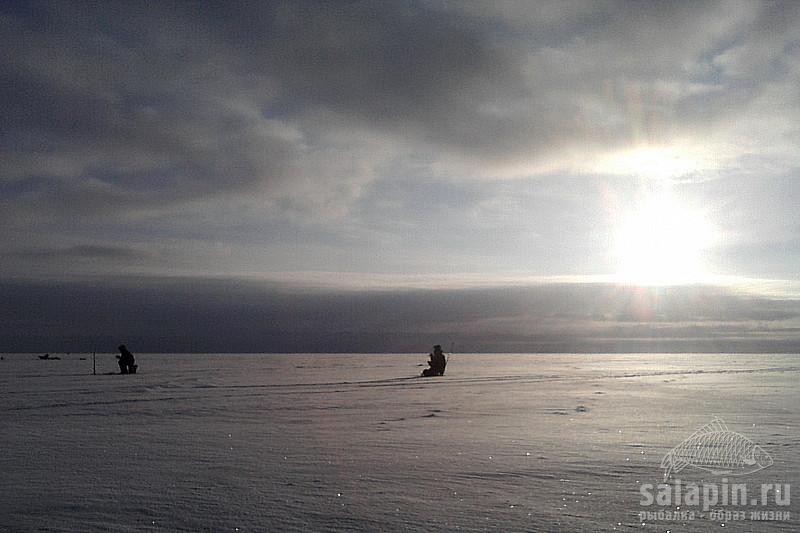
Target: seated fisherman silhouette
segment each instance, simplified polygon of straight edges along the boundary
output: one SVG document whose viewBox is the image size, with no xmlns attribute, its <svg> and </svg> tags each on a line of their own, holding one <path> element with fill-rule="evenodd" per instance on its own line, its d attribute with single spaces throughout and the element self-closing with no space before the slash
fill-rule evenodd
<svg viewBox="0 0 800 533">
<path fill-rule="evenodd" d="M 430 358 L 428 362 L 429 368 L 423 369 L 422 375 L 426 377 L 433 376 L 440 376 L 444 375 L 445 369 L 447 362 L 446 358 L 442 350 L 441 345 L 435 345 L 433 351 L 429 356 Z"/>
<path fill-rule="evenodd" d="M 135 359 L 132 353 L 128 350 L 124 344 L 121 344 L 118 348 L 121 354 L 117 356 L 121 374 L 135 374 L 138 367 L 135 363 Z"/>
</svg>

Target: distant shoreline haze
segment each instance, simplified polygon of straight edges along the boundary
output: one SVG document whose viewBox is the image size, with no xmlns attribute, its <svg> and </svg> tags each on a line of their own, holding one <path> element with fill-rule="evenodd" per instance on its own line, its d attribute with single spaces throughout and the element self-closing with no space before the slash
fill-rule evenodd
<svg viewBox="0 0 800 533">
<path fill-rule="evenodd" d="M 604 283 L 578 284 L 557 283 L 514 287 L 423 290 L 415 289 L 389 289 L 374 291 L 299 288 L 286 285 L 230 280 L 137 279 L 130 282 L 0 282 L 0 352 L 108 352 L 124 341 L 136 353 L 421 353 L 440 343 L 448 352 L 452 343 L 456 352 L 491 353 L 732 353 L 795 353 L 800 351 L 800 331 L 796 327 L 800 301 L 741 293 L 728 288 L 702 285 L 645 288 Z"/>
</svg>

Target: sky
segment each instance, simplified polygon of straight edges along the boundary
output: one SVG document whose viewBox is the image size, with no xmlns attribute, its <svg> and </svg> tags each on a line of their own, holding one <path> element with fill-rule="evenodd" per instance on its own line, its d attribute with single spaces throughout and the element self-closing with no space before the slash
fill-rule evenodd
<svg viewBox="0 0 800 533">
<path fill-rule="evenodd" d="M 123 341 L 134 351 L 427 352 L 434 342 L 465 351 L 748 351 L 800 351 L 800 37 L 800 2 L 447 2 L 63 2 L 4 2 L 0 7 L 0 311 L 0 351 L 110 351 Z"/>
</svg>

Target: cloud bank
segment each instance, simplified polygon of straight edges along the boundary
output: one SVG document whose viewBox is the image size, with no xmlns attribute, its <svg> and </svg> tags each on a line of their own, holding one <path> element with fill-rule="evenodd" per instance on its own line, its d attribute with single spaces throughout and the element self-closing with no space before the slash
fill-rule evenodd
<svg viewBox="0 0 800 533">
<path fill-rule="evenodd" d="M 0 334 L 0 352 L 27 351 L 112 351 L 121 341 L 141 352 L 423 352 L 435 344 L 454 344 L 460 352 L 793 352 L 800 348 L 800 300 L 779 300 L 706 286 L 643 289 L 604 283 L 530 285 L 504 288 L 375 290 L 371 291 L 337 290 L 229 280 L 140 278 L 74 283 L 10 282 L 0 283 L 0 316 L 6 326 Z"/>
</svg>

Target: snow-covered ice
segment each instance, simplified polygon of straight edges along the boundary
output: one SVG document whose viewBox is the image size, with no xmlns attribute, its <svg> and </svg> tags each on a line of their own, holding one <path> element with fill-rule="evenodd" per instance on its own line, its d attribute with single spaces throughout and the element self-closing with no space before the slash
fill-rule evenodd
<svg viewBox="0 0 800 533">
<path fill-rule="evenodd" d="M 769 453 L 775 464 L 756 473 L 729 479 L 755 488 L 767 483 L 798 485 L 800 478 L 800 359 L 795 355 L 666 354 L 600 355 L 453 355 L 444 378 L 418 378 L 425 355 L 136 355 L 141 372 L 131 376 L 109 375 L 117 368 L 112 355 L 98 355 L 98 375 L 91 375 L 91 355 L 62 355 L 61 361 L 40 361 L 35 354 L 6 354 L 0 364 L 0 530 L 5 531 L 781 531 L 800 531 L 798 504 L 762 508 L 790 512 L 790 518 L 770 522 L 699 516 L 694 520 L 641 520 L 640 511 L 672 510 L 676 507 L 642 506 L 641 484 L 663 482 L 662 458 L 696 429 L 718 417 Z M 720 476 L 687 467 L 681 474 L 687 482 L 720 482 Z M 716 507 L 748 513 L 760 507 Z"/>
</svg>

